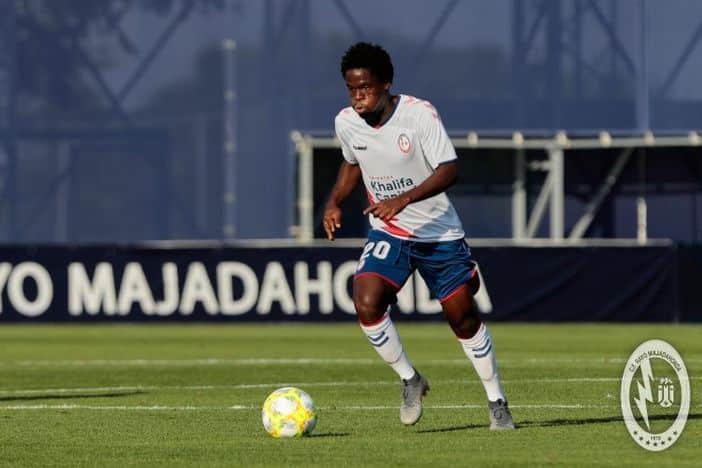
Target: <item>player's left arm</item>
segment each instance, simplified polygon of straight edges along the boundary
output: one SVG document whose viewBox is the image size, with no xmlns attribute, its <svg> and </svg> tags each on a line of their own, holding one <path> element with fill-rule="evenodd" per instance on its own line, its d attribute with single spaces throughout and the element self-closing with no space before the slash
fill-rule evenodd
<svg viewBox="0 0 702 468">
<path fill-rule="evenodd" d="M 456 182 L 458 170 L 456 159 L 439 165 L 431 176 L 414 188 L 396 197 L 372 204 L 364 210 L 364 214 L 371 214 L 375 217 L 385 221 L 389 221 L 411 203 L 417 202 L 431 197 L 443 192 Z"/>
<path fill-rule="evenodd" d="M 422 102 L 417 120 L 417 126 L 419 141 L 426 159 L 434 170 L 433 174 L 416 187 L 396 197 L 373 204 L 364 210 L 364 214 L 370 214 L 385 221 L 389 221 L 409 204 L 429 198 L 443 192 L 456 182 L 458 172 L 456 152 L 436 110 L 429 102 Z"/>
</svg>

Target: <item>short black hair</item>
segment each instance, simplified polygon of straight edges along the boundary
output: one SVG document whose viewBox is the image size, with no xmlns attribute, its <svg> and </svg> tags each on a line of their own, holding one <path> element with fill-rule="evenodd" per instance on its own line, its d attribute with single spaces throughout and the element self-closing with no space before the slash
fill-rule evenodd
<svg viewBox="0 0 702 468">
<path fill-rule="evenodd" d="M 389 83 L 393 82 L 394 70 L 391 59 L 387 51 L 382 47 L 376 44 L 364 42 L 358 42 L 347 49 L 341 61 L 341 73 L 344 78 L 346 73 L 350 69 L 361 68 L 369 70 L 381 83 Z"/>
</svg>

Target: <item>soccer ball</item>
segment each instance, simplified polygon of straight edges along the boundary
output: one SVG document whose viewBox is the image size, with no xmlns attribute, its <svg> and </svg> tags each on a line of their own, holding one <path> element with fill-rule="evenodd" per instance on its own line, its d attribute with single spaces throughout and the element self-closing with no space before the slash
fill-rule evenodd
<svg viewBox="0 0 702 468">
<path fill-rule="evenodd" d="M 299 437 L 309 434 L 315 427 L 317 420 L 317 413 L 312 398 L 303 390 L 293 387 L 285 387 L 276 390 L 267 397 L 262 408 L 262 421 L 265 429 L 273 438 L 282 438 Z"/>
</svg>

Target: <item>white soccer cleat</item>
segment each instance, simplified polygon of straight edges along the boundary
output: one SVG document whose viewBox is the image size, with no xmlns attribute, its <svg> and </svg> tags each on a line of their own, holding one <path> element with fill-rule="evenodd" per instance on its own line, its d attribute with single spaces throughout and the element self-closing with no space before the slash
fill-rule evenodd
<svg viewBox="0 0 702 468">
<path fill-rule="evenodd" d="M 512 416 L 506 401 L 500 399 L 494 402 L 488 402 L 490 421 L 490 429 L 495 431 L 516 429 L 515 427 Z"/>
<path fill-rule="evenodd" d="M 403 424 L 408 425 L 412 425 L 418 422 L 422 415 L 423 411 L 422 399 L 430 389 L 427 380 L 415 370 L 415 374 L 410 380 L 402 380 L 403 385 L 402 390 L 402 396 L 403 400 L 400 409 L 400 419 Z"/>
</svg>

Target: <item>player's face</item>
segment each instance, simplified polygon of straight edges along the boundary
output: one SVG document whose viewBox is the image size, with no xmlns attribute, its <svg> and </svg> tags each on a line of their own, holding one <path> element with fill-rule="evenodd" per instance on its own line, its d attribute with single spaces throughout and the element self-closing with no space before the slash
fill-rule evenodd
<svg viewBox="0 0 702 468">
<path fill-rule="evenodd" d="M 365 68 L 348 69 L 345 74 L 345 80 L 349 95 L 351 105 L 356 112 L 360 114 L 376 111 L 389 92 L 390 83 L 382 83 Z"/>
</svg>

